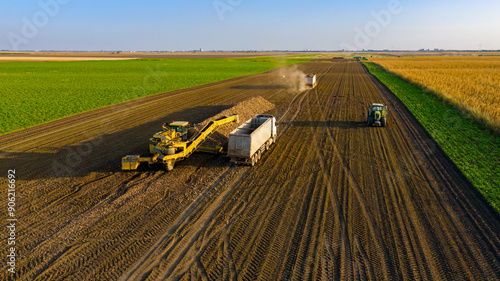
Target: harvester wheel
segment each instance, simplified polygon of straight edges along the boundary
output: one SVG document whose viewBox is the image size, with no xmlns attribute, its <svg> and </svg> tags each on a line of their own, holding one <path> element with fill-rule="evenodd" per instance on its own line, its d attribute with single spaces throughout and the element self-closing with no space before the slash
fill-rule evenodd
<svg viewBox="0 0 500 281">
<path fill-rule="evenodd" d="M 381 125 L 382 127 L 386 127 L 386 118 L 384 117 L 382 118 L 381 119 Z"/>
<path fill-rule="evenodd" d="M 174 163 L 175 163 L 173 160 L 169 160 L 165 165 L 166 170 L 168 171 L 172 171 L 174 167 Z"/>
</svg>

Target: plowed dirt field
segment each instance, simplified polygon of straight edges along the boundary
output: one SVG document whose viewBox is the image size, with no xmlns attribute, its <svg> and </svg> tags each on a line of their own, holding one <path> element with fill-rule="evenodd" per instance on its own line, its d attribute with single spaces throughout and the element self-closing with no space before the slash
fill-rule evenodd
<svg viewBox="0 0 500 281">
<path fill-rule="evenodd" d="M 500 218 L 442 152 L 400 101 L 368 72 L 362 64 L 350 59 L 298 64 L 301 71 L 318 73 L 318 87 L 299 92 L 280 79 L 290 66 L 264 73 L 149 97 L 73 116 L 35 127 L 0 136 L 0 186 L 6 191 L 8 169 L 17 169 L 17 261 L 15 278 L 8 273 L 4 254 L 1 267 L 6 280 L 370 280 L 500 280 Z M 279 121 L 279 139 L 254 167 L 230 165 L 229 160 L 223 156 L 196 154 L 177 164 L 172 173 L 159 170 L 120 172 L 120 160 L 124 155 L 145 153 L 148 139 L 165 121 L 182 120 L 198 123 L 254 96 L 260 96 L 276 106 L 270 111 Z M 388 128 L 365 127 L 366 108 L 373 102 L 382 102 L 389 106 Z M 2 240 L 6 239 L 7 231 L 1 231 Z"/>
</svg>

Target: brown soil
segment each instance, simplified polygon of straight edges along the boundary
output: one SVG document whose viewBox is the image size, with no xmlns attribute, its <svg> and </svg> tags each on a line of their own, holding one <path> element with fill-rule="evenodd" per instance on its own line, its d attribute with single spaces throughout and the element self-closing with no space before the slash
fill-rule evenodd
<svg viewBox="0 0 500 281">
<path fill-rule="evenodd" d="M 359 63 L 349 60 L 336 60 L 329 63 L 316 62 L 299 64 L 300 71 L 318 74 L 318 87 L 301 92 L 283 85 L 275 78 L 280 70 L 157 95 L 81 114 L 6 135 L 0 136 L 0 157 L 2 198 L 6 198 L 6 171 L 15 167 L 17 175 L 17 280 L 288 280 L 352 280 L 496 280 L 500 279 L 500 218 L 448 159 L 400 101 L 381 84 Z M 268 112 L 278 117 L 280 135 L 277 141 L 255 167 L 231 166 L 227 157 L 197 153 L 178 164 L 172 172 L 158 170 L 123 172 L 119 170 L 121 157 L 128 154 L 139 154 L 147 150 L 147 140 L 165 121 L 182 120 L 199 123 L 249 98 L 260 96 L 276 106 Z M 391 109 L 387 128 L 368 128 L 364 123 L 366 108 L 371 102 L 384 102 Z M 7 268 L 4 254 L 1 268 L 5 274 Z M 2 230 L 2 241 L 8 233 Z"/>
</svg>

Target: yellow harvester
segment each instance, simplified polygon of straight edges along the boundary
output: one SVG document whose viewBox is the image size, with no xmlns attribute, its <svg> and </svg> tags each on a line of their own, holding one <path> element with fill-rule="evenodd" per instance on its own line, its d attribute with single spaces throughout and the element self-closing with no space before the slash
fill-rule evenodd
<svg viewBox="0 0 500 281">
<path fill-rule="evenodd" d="M 209 122 L 198 132 L 188 139 L 188 131 L 189 123 L 184 121 L 178 121 L 163 125 L 163 130 L 155 134 L 150 138 L 149 145 L 150 154 L 145 156 L 135 155 L 128 155 L 122 158 L 122 170 L 136 170 L 141 163 L 147 163 L 151 165 L 158 163 L 162 164 L 170 172 L 174 167 L 175 162 L 182 160 L 188 157 L 195 151 L 199 151 L 213 153 L 222 153 L 222 147 L 204 147 L 200 145 L 221 125 L 232 122 L 238 122 L 238 115 L 229 115 Z"/>
</svg>

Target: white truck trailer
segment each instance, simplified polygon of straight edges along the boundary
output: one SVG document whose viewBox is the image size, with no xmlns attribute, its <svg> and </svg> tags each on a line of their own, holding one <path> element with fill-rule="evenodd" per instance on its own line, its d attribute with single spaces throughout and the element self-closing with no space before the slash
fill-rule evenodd
<svg viewBox="0 0 500 281">
<path fill-rule="evenodd" d="M 260 114 L 249 120 L 234 130 L 229 134 L 228 149 L 228 155 L 231 159 L 232 163 L 244 164 L 254 166 L 258 161 L 263 153 L 275 142 L 277 133 L 277 126 L 275 117 L 271 115 Z"/>
<path fill-rule="evenodd" d="M 306 76 L 306 85 L 312 87 L 310 88 L 314 88 L 317 84 L 317 78 L 315 73 L 311 73 Z"/>
</svg>

